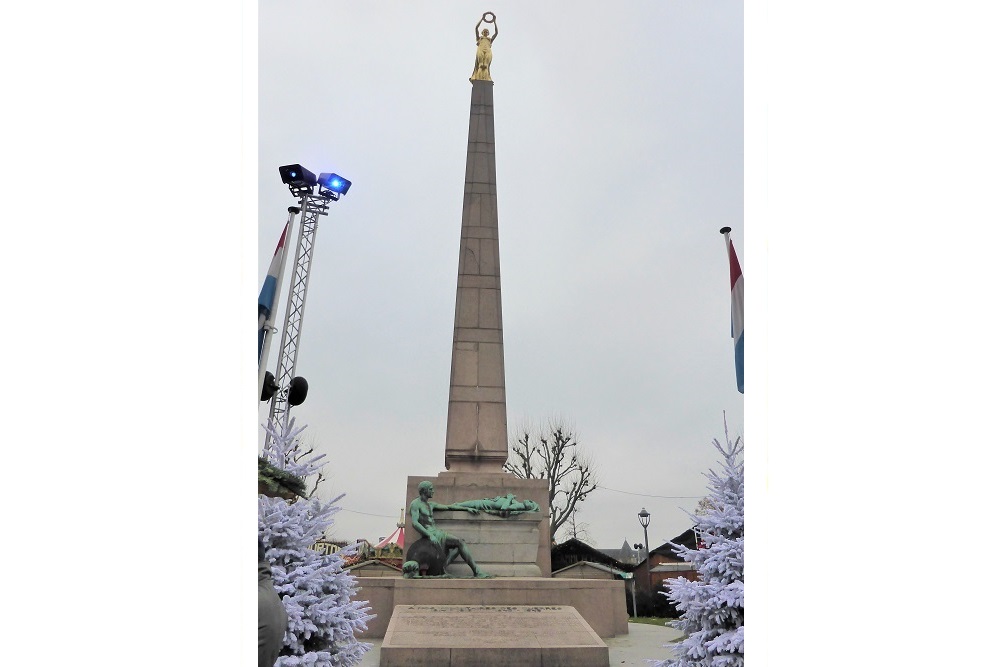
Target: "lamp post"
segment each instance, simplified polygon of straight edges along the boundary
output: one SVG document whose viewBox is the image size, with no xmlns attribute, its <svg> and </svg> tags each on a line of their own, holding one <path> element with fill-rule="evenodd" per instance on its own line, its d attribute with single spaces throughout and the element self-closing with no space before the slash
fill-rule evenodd
<svg viewBox="0 0 1000 667">
<path fill-rule="evenodd" d="M 643 507 L 638 514 L 639 521 L 644 531 L 644 540 L 646 556 L 647 584 L 649 593 L 652 597 L 652 589 L 650 563 L 650 558 L 648 538 L 648 528 L 650 521 L 650 513 Z"/>
<path fill-rule="evenodd" d="M 632 598 L 633 616 L 638 619 L 637 604 L 635 586 L 635 579 L 634 574 L 630 573 L 630 578 Z"/>
<path fill-rule="evenodd" d="M 635 585 L 635 577 L 633 573 L 632 584 L 633 612 L 635 617 L 638 618 L 637 603 Z M 643 544 L 639 543 L 634 543 L 633 547 L 637 552 L 641 556 L 643 552 Z M 637 560 L 636 567 L 638 564 Z"/>
</svg>

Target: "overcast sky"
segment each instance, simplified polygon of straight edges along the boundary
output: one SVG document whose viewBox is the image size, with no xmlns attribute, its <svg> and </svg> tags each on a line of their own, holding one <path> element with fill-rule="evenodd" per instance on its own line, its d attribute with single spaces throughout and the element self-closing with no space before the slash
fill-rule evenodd
<svg viewBox="0 0 1000 667">
<path fill-rule="evenodd" d="M 743 428 L 743 399 L 736 389 L 729 323 L 729 277 L 721 226 L 730 226 L 739 252 L 743 234 L 743 23 L 741 2 L 632 2 L 608 12 L 606 3 L 351 3 L 326 1 L 261 3 L 259 26 L 259 274 L 262 280 L 293 199 L 278 177 L 278 165 L 299 163 L 316 173 L 332 170 L 353 181 L 352 190 L 319 222 L 296 372 L 309 381 L 309 399 L 291 412 L 318 450 L 329 454 L 327 494 L 346 492 L 333 534 L 339 539 L 376 538 L 390 533 L 404 505 L 407 475 L 436 475 L 443 467 L 451 349 L 476 22 L 485 10 L 495 11 L 500 33 L 494 44 L 496 154 L 508 421 L 512 435 L 522 423 L 564 418 L 595 462 L 600 483 L 578 514 L 594 545 L 607 548 L 642 541 L 637 512 L 644 506 L 652 515 L 649 540 L 655 547 L 690 527 L 682 509 L 693 510 L 717 457 L 710 440 L 723 437 L 723 412 L 735 437 Z M 280 339 L 275 335 L 268 368 L 275 369 Z"/>
</svg>

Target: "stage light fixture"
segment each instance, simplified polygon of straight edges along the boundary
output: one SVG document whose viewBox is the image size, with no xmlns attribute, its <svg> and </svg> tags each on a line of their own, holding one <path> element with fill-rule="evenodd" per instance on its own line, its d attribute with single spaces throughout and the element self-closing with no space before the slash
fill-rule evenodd
<svg viewBox="0 0 1000 667">
<path fill-rule="evenodd" d="M 298 164 L 279 166 L 279 174 L 284 184 L 286 184 L 293 195 L 299 195 L 311 191 L 317 182 L 317 178 L 312 172 Z"/>
<path fill-rule="evenodd" d="M 345 178 L 334 173 L 321 173 L 318 180 L 321 194 L 330 194 L 334 195 L 335 200 L 340 196 L 346 194 L 352 183 Z"/>
</svg>

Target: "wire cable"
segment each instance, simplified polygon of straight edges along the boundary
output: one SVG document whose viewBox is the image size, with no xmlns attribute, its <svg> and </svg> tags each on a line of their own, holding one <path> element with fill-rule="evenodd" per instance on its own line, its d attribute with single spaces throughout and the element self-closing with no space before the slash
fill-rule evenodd
<svg viewBox="0 0 1000 667">
<path fill-rule="evenodd" d="M 340 508 L 341 512 L 342 511 L 369 516 L 380 517 L 384 518 L 397 519 L 398 521 L 398 515 L 394 516 L 377 514 L 358 511 L 345 508 Z"/>
<path fill-rule="evenodd" d="M 668 496 L 649 494 L 638 493 L 619 490 L 600 485 L 597 485 L 594 490 L 606 490 L 629 495 L 645 497 L 669 499 L 700 499 L 705 496 Z"/>
</svg>

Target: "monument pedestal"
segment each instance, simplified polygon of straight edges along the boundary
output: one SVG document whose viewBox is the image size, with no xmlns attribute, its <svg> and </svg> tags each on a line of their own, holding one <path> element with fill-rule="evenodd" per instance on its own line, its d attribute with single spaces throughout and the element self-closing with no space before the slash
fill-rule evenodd
<svg viewBox="0 0 1000 667">
<path fill-rule="evenodd" d="M 537 563 L 540 537 L 539 523 L 548 521 L 547 517 L 539 518 L 540 512 L 523 514 L 504 518 L 481 513 L 477 517 L 463 511 L 439 511 L 434 513 L 437 527 L 464 540 L 481 570 L 498 577 L 542 577 L 542 572 Z M 457 577 L 468 577 L 470 572 L 469 568 L 460 558 L 445 569 L 447 573 Z"/>
<path fill-rule="evenodd" d="M 629 633 L 624 582 L 619 580 L 531 578 L 512 577 L 489 579 L 405 579 L 401 577 L 358 578 L 359 590 L 355 598 L 368 601 L 375 616 L 369 623 L 366 631 L 358 634 L 358 638 L 381 638 L 385 636 L 395 607 L 402 605 L 454 605 L 569 606 L 574 608 L 599 637 L 606 638 Z"/>
<path fill-rule="evenodd" d="M 380 653 L 380 667 L 607 667 L 609 660 L 608 647 L 594 632 L 574 608 L 563 606 L 526 606 L 402 605 L 395 608 Z"/>
<path fill-rule="evenodd" d="M 538 479 L 520 479 L 509 473 L 442 472 L 435 477 L 409 476 L 407 483 L 407 502 L 419 496 L 418 486 L 421 481 L 427 480 L 433 483 L 435 491 L 433 502 L 444 505 L 459 502 L 514 494 L 518 500 L 532 500 L 540 506 L 540 511 L 513 515 L 505 518 L 481 512 L 475 515 L 465 511 L 434 511 L 434 519 L 437 527 L 465 541 L 478 565 L 486 572 L 499 577 L 551 577 L 551 548 L 549 530 L 548 481 Z M 460 558 L 447 568 L 447 573 L 462 577 L 470 576 L 470 568 Z M 412 519 L 408 514 L 405 518 L 405 545 L 413 545 L 421 536 L 412 528 Z"/>
</svg>

